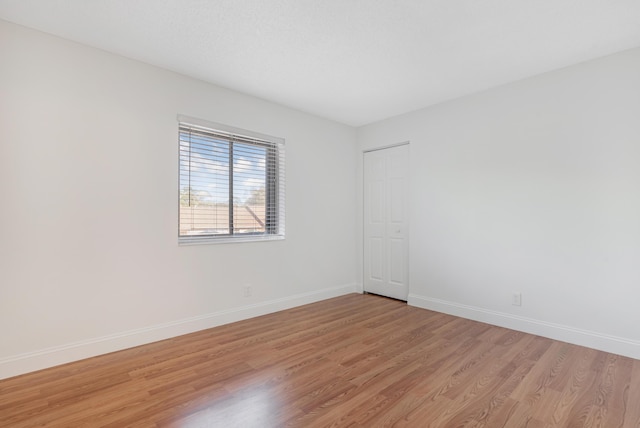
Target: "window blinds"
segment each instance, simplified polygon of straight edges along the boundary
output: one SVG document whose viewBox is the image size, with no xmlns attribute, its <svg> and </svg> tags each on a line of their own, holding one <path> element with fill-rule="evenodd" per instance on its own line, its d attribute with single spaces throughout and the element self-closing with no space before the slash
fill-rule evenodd
<svg viewBox="0 0 640 428">
<path fill-rule="evenodd" d="M 179 236 L 182 241 L 189 241 L 216 238 L 280 238 L 284 236 L 284 141 L 273 137 L 259 138 L 246 131 L 240 133 L 211 128 L 186 122 L 180 122 L 179 127 L 180 168 L 179 181 L 180 195 Z"/>
</svg>

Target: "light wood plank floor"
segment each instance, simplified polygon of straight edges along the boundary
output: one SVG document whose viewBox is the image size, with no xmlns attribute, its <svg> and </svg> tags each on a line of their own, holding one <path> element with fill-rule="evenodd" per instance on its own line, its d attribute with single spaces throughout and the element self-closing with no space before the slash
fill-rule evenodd
<svg viewBox="0 0 640 428">
<path fill-rule="evenodd" d="M 640 427 L 640 361 L 412 307 L 404 303 L 376 296 L 353 294 L 225 326 L 0 381 L 0 427 L 287 427 L 546 427 Z"/>
</svg>

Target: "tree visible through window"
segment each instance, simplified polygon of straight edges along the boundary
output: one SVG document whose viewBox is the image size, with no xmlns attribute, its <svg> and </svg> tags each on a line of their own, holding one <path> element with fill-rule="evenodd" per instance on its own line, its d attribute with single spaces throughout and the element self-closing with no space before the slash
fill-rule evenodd
<svg viewBox="0 0 640 428">
<path fill-rule="evenodd" d="M 179 235 L 181 241 L 194 241 L 213 238 L 252 237 L 283 237 L 284 223 L 283 143 L 273 138 L 256 138 L 248 131 L 238 133 L 180 122 L 179 131 L 180 160 Z"/>
</svg>

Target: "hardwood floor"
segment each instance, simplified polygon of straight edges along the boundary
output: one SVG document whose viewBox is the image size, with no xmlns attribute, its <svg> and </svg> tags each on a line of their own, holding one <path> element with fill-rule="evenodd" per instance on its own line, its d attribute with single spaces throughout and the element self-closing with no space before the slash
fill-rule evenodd
<svg viewBox="0 0 640 428">
<path fill-rule="evenodd" d="M 0 381 L 0 427 L 8 427 L 296 427 L 560 427 L 640 427 L 640 361 L 425 310 L 382 297 L 353 294 L 180 337 Z"/>
</svg>

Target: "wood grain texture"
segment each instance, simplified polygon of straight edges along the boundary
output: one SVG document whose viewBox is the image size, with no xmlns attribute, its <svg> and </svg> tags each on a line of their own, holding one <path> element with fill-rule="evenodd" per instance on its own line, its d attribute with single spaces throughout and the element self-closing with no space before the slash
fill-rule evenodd
<svg viewBox="0 0 640 428">
<path fill-rule="evenodd" d="M 0 381 L 0 427 L 261 427 L 543 427 L 609 427 L 640 428 L 640 361 L 409 306 L 401 302 L 372 295 L 352 294 L 236 323 Z"/>
</svg>

